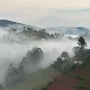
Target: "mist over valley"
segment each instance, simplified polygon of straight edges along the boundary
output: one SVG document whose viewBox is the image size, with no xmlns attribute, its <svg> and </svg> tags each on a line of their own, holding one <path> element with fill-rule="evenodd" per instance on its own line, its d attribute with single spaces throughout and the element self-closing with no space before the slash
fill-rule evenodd
<svg viewBox="0 0 90 90">
<path fill-rule="evenodd" d="M 52 63 L 56 61 L 59 56 L 63 53 L 61 52 L 68 52 L 69 56 L 72 57 L 74 56 L 73 47 L 78 46 L 77 43 L 79 36 L 83 36 L 86 38 L 88 38 L 86 34 L 88 33 L 86 32 L 90 32 L 89 29 L 81 27 L 61 27 L 45 28 L 41 28 L 29 25 L 27 25 L 6 20 L 0 20 L 0 27 L 1 25 L 0 32 L 0 83 L 4 85 L 3 86 L 11 88 L 10 87 L 12 86 L 10 86 L 13 81 L 15 86 L 18 82 L 19 82 L 19 83 L 23 81 L 27 75 L 30 75 L 36 72 L 41 69 L 49 67 Z M 15 77 L 16 71 L 17 73 L 17 75 Z M 88 39 L 85 41 L 89 41 Z M 89 44 L 88 42 L 88 46 L 89 48 Z M 16 81 L 14 82 L 14 78 Z M 12 76 L 12 77 L 10 76 L 11 74 Z M 17 80 L 20 80 L 18 81 L 17 83 Z M 14 75 L 12 75 L 13 73 Z M 12 80 L 9 80 L 10 79 Z M 13 84 L 12 85 L 13 87 Z"/>
</svg>

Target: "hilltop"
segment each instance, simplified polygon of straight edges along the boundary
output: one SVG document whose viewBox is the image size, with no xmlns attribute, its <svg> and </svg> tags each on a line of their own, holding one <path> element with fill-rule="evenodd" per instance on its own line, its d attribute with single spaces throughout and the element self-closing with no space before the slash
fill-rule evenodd
<svg viewBox="0 0 90 90">
<path fill-rule="evenodd" d="M 7 20 L 3 19 L 5 20 L 0 20 L 0 27 L 9 27 L 10 29 L 10 27 L 20 30 L 20 29 L 23 30 L 22 27 L 24 27 L 29 28 L 27 27 L 32 28 L 35 30 L 47 29 L 45 30 L 49 33 L 59 33 L 67 35 L 81 35 L 85 33 L 89 30 L 90 30 L 90 29 L 82 27 L 69 27 L 65 26 L 51 27 L 47 27 L 43 28 L 34 26 L 32 25 L 28 25 L 21 23 L 13 21 Z"/>
</svg>

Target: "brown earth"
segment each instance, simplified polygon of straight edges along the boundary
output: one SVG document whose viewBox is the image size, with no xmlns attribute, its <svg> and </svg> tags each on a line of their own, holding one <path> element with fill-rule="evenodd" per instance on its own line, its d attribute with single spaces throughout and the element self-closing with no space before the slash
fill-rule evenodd
<svg viewBox="0 0 90 90">
<path fill-rule="evenodd" d="M 76 78 L 74 77 L 69 77 L 65 75 L 60 75 L 56 78 L 56 82 L 52 84 L 49 86 L 48 86 L 47 90 L 80 90 L 76 88 L 75 89 L 75 85 L 80 81 Z M 72 75 L 76 75 L 85 74 L 90 70 L 85 70 L 77 69 L 72 72 L 71 73 Z"/>
<path fill-rule="evenodd" d="M 75 78 L 70 78 L 64 75 L 59 75 L 61 76 L 57 77 L 56 82 L 51 85 L 52 86 L 49 86 L 47 90 L 79 90 L 73 87 L 75 87 L 75 86 L 78 82 L 79 81 Z"/>
<path fill-rule="evenodd" d="M 76 69 L 78 70 L 74 70 L 72 73 L 73 75 L 77 75 L 89 73 L 90 71 L 90 69 L 80 70 L 82 69 Z"/>
</svg>

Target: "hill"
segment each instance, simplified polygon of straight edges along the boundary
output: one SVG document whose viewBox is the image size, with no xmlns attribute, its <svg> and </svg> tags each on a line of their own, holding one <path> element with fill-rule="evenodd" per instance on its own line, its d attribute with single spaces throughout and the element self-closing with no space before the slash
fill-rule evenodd
<svg viewBox="0 0 90 90">
<path fill-rule="evenodd" d="M 90 29 L 82 27 L 69 27 L 63 26 L 59 26 L 57 27 L 47 27 L 45 28 L 46 30 L 48 33 L 59 33 L 67 35 L 81 35 L 89 31 Z M 43 28 L 38 27 L 31 25 L 27 25 L 22 23 L 14 22 L 16 21 L 4 20 L 0 20 L 0 27 L 4 27 L 15 28 L 17 30 L 21 30 L 22 32 L 24 26 L 25 28 L 24 29 L 29 27 L 35 29 L 33 30 L 38 30 L 45 29 Z"/>
<path fill-rule="evenodd" d="M 57 63 L 53 63 L 57 66 L 59 65 L 59 67 L 58 68 L 52 67 L 51 66 L 45 69 L 42 69 L 29 76 L 25 81 L 19 84 L 14 88 L 12 89 L 8 89 L 11 90 L 61 90 L 59 89 L 64 90 L 90 90 L 90 50 L 87 52 L 89 52 L 88 55 L 86 53 L 80 60 L 84 61 L 83 62 L 83 64 L 81 65 L 76 65 L 78 64 L 74 65 L 77 66 L 73 68 L 69 68 L 74 66 L 69 63 L 67 62 L 69 61 L 60 62 L 62 61 L 58 62 L 59 59 L 57 59 Z M 71 61 L 72 59 L 74 62 L 75 58 L 75 57 L 67 59 Z M 64 66 L 63 67 L 63 68 L 60 67 Z"/>
<path fill-rule="evenodd" d="M 5 20 L 0 20 L 0 27 L 8 27 L 6 26 L 11 25 L 19 24 L 21 23 L 13 22 L 15 21 Z"/>
<path fill-rule="evenodd" d="M 28 25 L 21 23 L 13 21 L 7 20 L 0 20 L 0 27 L 2 28 L 6 28 L 4 27 L 8 28 L 12 29 L 10 28 L 15 28 L 17 30 L 24 30 L 21 28 L 25 27 L 28 28 L 29 27 L 34 29 L 35 30 L 39 30 L 40 28 L 32 25 Z"/>
<path fill-rule="evenodd" d="M 56 33 L 54 32 L 61 33 L 62 33 L 66 35 L 81 35 L 88 31 L 89 29 L 90 31 L 90 29 L 82 27 L 70 27 L 60 26 L 58 27 L 48 27 L 46 28 L 47 32 L 52 33 Z"/>
</svg>

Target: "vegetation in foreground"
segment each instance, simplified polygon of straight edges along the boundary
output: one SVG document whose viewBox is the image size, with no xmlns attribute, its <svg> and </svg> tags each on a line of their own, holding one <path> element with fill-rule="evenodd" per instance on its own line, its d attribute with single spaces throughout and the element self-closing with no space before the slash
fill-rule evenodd
<svg viewBox="0 0 90 90">
<path fill-rule="evenodd" d="M 13 89 L 11 87 L 11 90 L 42 90 L 40 89 L 44 88 L 48 86 L 48 83 L 53 82 L 58 74 L 58 72 L 54 69 L 50 67 L 48 67 L 48 68 L 40 70 L 35 73 L 31 75 L 29 75 L 31 76 L 27 78 L 24 82 L 19 84 Z M 56 76 L 56 74 L 57 74 L 57 75 Z"/>
<path fill-rule="evenodd" d="M 15 86 L 14 87 L 14 89 L 13 88 L 13 87 L 11 88 L 9 88 L 9 90 L 11 89 L 12 90 L 43 90 L 47 90 L 48 86 L 52 85 L 52 83 L 56 82 L 55 77 L 56 79 L 56 76 L 60 74 L 61 73 L 62 73 L 71 78 L 73 77 L 79 80 L 80 81 L 76 84 L 75 88 L 77 88 L 81 90 L 89 90 L 90 88 L 90 49 L 87 49 L 85 48 L 86 44 L 85 39 L 82 37 L 80 37 L 78 41 L 78 44 L 79 46 L 73 48 L 75 55 L 74 57 L 70 58 L 68 52 L 66 52 L 66 51 L 61 54 L 53 64 L 51 64 L 51 66 L 45 69 L 39 70 L 36 72 L 27 77 L 27 78 L 20 83 Z M 29 59 L 26 58 L 28 57 L 24 57 L 27 59 L 24 59 L 24 60 L 25 64 Z M 34 54 L 31 56 L 30 55 L 30 59 L 32 56 L 32 59 Z M 29 52 L 31 53 L 27 53 L 31 55 L 33 53 Z M 37 54 L 37 56 L 41 55 L 39 54 Z M 39 61 L 41 57 L 37 57 L 39 58 Z M 20 65 L 24 65 L 24 63 L 22 64 Z"/>
<path fill-rule="evenodd" d="M 83 90 L 90 90 L 90 49 L 85 49 L 86 44 L 87 45 L 84 38 L 82 36 L 78 39 L 78 43 L 79 47 L 74 47 L 74 50 L 75 56 L 71 58 L 67 58 L 66 60 L 62 62 L 62 58 L 59 57 L 56 62 L 53 62 L 55 63 L 51 66 L 55 67 L 56 70 L 62 71 L 65 76 L 66 74 L 66 77 L 75 78 L 79 81 L 78 82 L 75 87 L 76 89 Z M 69 54 L 65 55 L 68 56 L 68 55 Z"/>
</svg>

